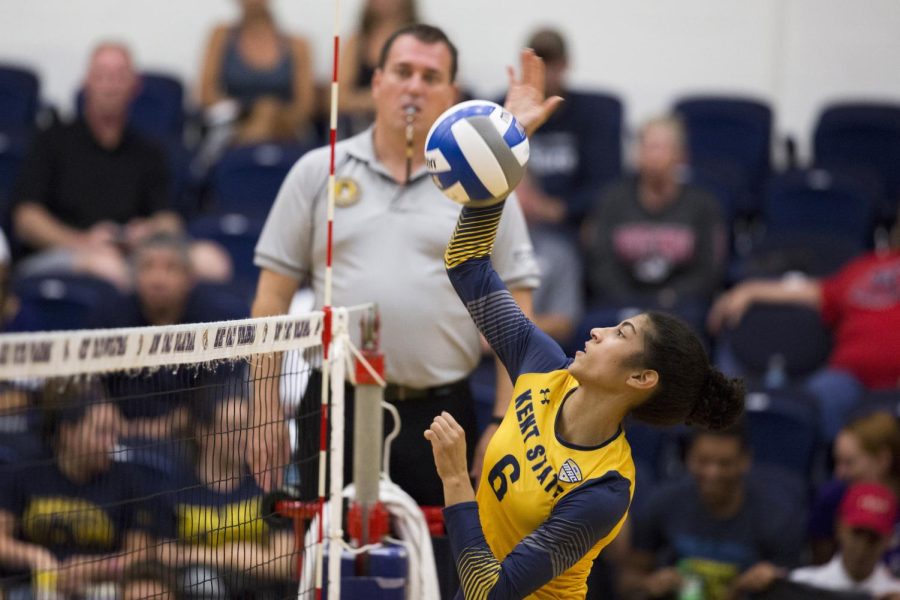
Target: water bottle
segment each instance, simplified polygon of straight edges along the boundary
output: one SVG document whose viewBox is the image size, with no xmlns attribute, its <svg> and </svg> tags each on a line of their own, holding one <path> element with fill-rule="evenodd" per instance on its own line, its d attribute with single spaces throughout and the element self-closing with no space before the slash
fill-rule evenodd
<svg viewBox="0 0 900 600">
<path fill-rule="evenodd" d="M 682 582 L 677 596 L 678 600 L 704 600 L 703 585 L 702 579 L 699 575 L 692 573 L 682 572 Z"/>
<path fill-rule="evenodd" d="M 777 352 L 770 357 L 764 379 L 764 384 L 767 389 L 775 390 L 783 388 L 787 382 L 786 363 L 784 356 Z"/>
<path fill-rule="evenodd" d="M 705 600 L 703 578 L 697 573 L 690 568 L 690 561 L 682 560 L 677 563 L 677 568 L 681 576 L 681 585 L 677 594 L 677 600 Z"/>
</svg>

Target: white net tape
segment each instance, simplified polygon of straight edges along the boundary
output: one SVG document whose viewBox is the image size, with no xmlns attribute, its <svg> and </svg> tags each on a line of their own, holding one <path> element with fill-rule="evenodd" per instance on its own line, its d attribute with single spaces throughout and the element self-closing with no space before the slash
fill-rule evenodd
<svg viewBox="0 0 900 600">
<path fill-rule="evenodd" d="M 300 316 L 284 316 L 211 323 L 150 327 L 0 335 L 0 380 L 13 380 L 25 377 L 46 377 L 124 371 L 168 365 L 199 364 L 214 361 L 244 358 L 254 355 L 305 349 L 322 344 L 323 313 L 316 312 Z"/>
</svg>

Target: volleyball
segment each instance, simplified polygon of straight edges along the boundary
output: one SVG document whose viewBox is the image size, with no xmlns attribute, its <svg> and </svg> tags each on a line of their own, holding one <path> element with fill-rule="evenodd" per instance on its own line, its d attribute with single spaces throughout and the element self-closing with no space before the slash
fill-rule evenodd
<svg viewBox="0 0 900 600">
<path fill-rule="evenodd" d="M 529 157 L 529 143 L 524 129 L 510 112 L 492 101 L 472 100 L 457 104 L 440 115 L 431 128 L 426 139 L 425 148 L 426 169 L 439 189 L 452 200 L 461 204 L 475 203 L 485 205 L 506 197 L 521 180 Z"/>
</svg>

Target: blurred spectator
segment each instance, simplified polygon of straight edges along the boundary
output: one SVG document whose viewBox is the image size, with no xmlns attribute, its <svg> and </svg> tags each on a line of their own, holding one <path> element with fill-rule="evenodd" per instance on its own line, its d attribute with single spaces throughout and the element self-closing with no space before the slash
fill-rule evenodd
<svg viewBox="0 0 900 600">
<path fill-rule="evenodd" d="M 287 34 L 278 27 L 267 0 L 240 0 L 241 14 L 237 23 L 219 25 L 213 30 L 205 52 L 200 81 L 200 102 L 211 124 L 226 122 L 234 117 L 238 118 L 234 141 L 241 143 L 254 143 L 273 140 L 290 140 L 306 133 L 314 107 L 314 76 L 309 45 L 302 37 Z"/>
<path fill-rule="evenodd" d="M 900 580 L 894 578 L 882 563 L 881 559 L 891 539 L 897 518 L 897 500 L 894 492 L 888 487 L 875 483 L 856 483 L 849 488 L 840 505 L 837 529 L 840 550 L 827 565 L 797 569 L 790 574 L 791 580 L 821 588 L 838 591 L 863 591 L 878 596 L 891 593 L 900 595 Z"/>
<path fill-rule="evenodd" d="M 900 597 L 900 579 L 895 578 L 881 562 L 881 558 L 891 538 L 897 517 L 897 500 L 893 490 L 876 483 L 856 483 L 849 488 L 840 505 L 837 526 L 840 549 L 826 565 L 806 567 L 790 571 L 789 580 L 819 589 L 840 592 L 860 592 L 879 599 Z M 741 591 L 759 591 L 766 588 L 778 577 L 784 577 L 785 573 L 775 570 L 771 570 L 756 579 L 752 584 L 741 587 Z"/>
<path fill-rule="evenodd" d="M 246 318 L 250 308 L 225 288 L 197 285 L 190 253 L 192 248 L 183 237 L 162 232 L 146 239 L 138 245 L 132 257 L 134 293 L 121 301 L 119 306 L 104 309 L 96 314 L 92 327 L 99 328 L 157 326 L 219 321 Z M 134 373 L 109 375 L 105 379 L 113 397 L 123 397 L 120 406 L 126 418 L 125 436 L 157 438 L 177 436 L 187 424 L 187 411 L 184 405 L 185 396 L 192 385 L 196 385 L 211 373 L 190 373 L 161 369 L 146 373 L 144 377 L 134 377 Z"/>
<path fill-rule="evenodd" d="M 127 128 L 128 110 L 139 84 L 128 49 L 121 44 L 103 43 L 93 51 L 84 85 L 84 116 L 68 124 L 53 127 L 38 137 L 25 161 L 13 192 L 13 222 L 15 235 L 33 255 L 21 263 L 19 270 L 24 274 L 56 271 L 89 273 L 106 279 L 126 290 L 130 279 L 121 252 L 156 230 L 178 231 L 181 225 L 178 217 L 169 208 L 167 167 L 162 152 Z"/>
<path fill-rule="evenodd" d="M 131 260 L 134 293 L 124 299 L 122 306 L 98 315 L 94 326 L 99 328 L 171 325 L 246 318 L 250 308 L 228 301 L 229 297 L 226 289 L 198 287 L 191 253 L 198 251 L 196 244 L 192 245 L 182 236 L 165 233 L 159 233 L 144 239 L 134 250 Z M 213 258 L 228 265 L 227 258 Z"/>
<path fill-rule="evenodd" d="M 854 420 L 841 429 L 834 441 L 834 480 L 824 485 L 817 495 L 811 512 L 809 535 L 811 543 L 813 564 L 821 564 L 830 559 L 838 548 L 835 534 L 835 523 L 839 505 L 848 487 L 857 482 L 877 482 L 893 490 L 895 494 L 900 490 L 900 426 L 894 416 L 887 412 L 877 412 Z M 895 540 L 886 557 L 892 570 L 900 573 L 900 548 Z"/>
<path fill-rule="evenodd" d="M 46 384 L 41 398 L 45 439 L 53 454 L 53 460 L 22 465 L 18 470 L 6 471 L 0 490 L 0 564 L 9 569 L 31 571 L 41 585 L 54 583 L 59 593 L 80 595 L 91 583 L 119 576 L 130 563 L 140 560 L 148 541 L 139 524 L 147 515 L 136 507 L 134 499 L 143 496 L 136 489 L 135 480 L 129 467 L 112 459 L 121 428 L 121 417 L 115 405 L 104 400 L 95 386 L 51 381 Z"/>
<path fill-rule="evenodd" d="M 621 583 L 623 594 L 627 597 L 675 598 L 681 592 L 712 600 L 725 599 L 739 578 L 751 581 L 759 574 L 793 565 L 798 562 L 803 542 L 802 519 L 800 507 L 790 506 L 763 483 L 746 478 L 752 462 L 742 430 L 733 428 L 722 432 L 696 431 L 687 451 L 687 466 L 690 477 L 684 480 L 662 485 L 651 493 L 631 520 L 634 531 L 633 548 L 624 562 Z"/>
<path fill-rule="evenodd" d="M 350 35 L 341 51 L 341 60 L 339 76 L 340 92 L 338 100 L 341 115 L 350 127 L 346 134 L 351 135 L 363 131 L 374 120 L 374 104 L 371 93 L 371 80 L 378 66 L 380 54 L 386 40 L 395 31 L 406 25 L 419 22 L 415 0 L 369 0 L 363 5 L 356 31 Z M 321 106 L 328 106 L 328 102 L 323 102 Z"/>
<path fill-rule="evenodd" d="M 256 484 L 245 463 L 249 416 L 249 399 L 246 383 L 236 382 L 198 392 L 209 395 L 194 398 L 191 404 L 191 417 L 196 443 L 196 456 L 192 464 L 174 480 L 161 484 L 158 536 L 162 542 L 158 549 L 159 560 L 167 567 L 180 569 L 183 582 L 181 590 L 189 596 L 200 594 L 206 586 L 213 585 L 234 597 L 245 597 L 247 590 L 255 590 L 258 598 L 261 590 L 294 577 L 293 534 L 289 523 L 286 529 L 273 529 L 264 521 L 261 506 L 263 492 Z"/>
<path fill-rule="evenodd" d="M 625 178 L 605 189 L 586 224 L 585 235 L 587 274 L 594 309 L 620 309 L 626 307 L 645 309 L 662 309 L 674 312 L 701 330 L 706 308 L 720 281 L 725 257 L 725 232 L 718 205 L 713 197 L 701 189 L 681 182 L 680 174 L 685 161 L 685 134 L 681 122 L 671 116 L 651 120 L 641 128 L 637 160 L 638 176 Z M 610 316 L 602 321 L 618 321 L 618 316 Z"/>
<path fill-rule="evenodd" d="M 541 275 L 541 285 L 534 291 L 533 302 L 534 315 L 532 319 L 538 327 L 564 346 L 569 343 L 584 310 L 582 267 L 581 258 L 572 242 L 559 232 L 539 227 L 530 227 L 529 231 Z"/>
<path fill-rule="evenodd" d="M 900 242 L 890 250 L 870 252 L 849 263 L 836 274 L 821 280 L 792 276 L 777 280 L 752 280 L 741 283 L 719 298 L 709 313 L 708 324 L 711 331 L 718 333 L 724 326 L 735 326 L 753 303 L 786 303 L 802 305 L 819 311 L 824 321 L 833 331 L 833 345 L 828 367 L 812 375 L 805 385 L 818 400 L 824 434 L 828 440 L 834 439 L 851 410 L 858 404 L 864 390 L 900 390 L 900 262 Z M 900 223 L 894 227 L 893 241 L 898 242 L 900 227 Z"/>
<path fill-rule="evenodd" d="M 530 153 L 527 179 L 516 189 L 524 208 L 526 200 L 532 204 L 529 210 L 532 214 L 536 225 L 561 226 L 564 231 L 577 230 L 602 186 L 620 174 L 620 114 L 613 131 L 605 118 L 606 111 L 596 105 L 603 102 L 597 95 L 570 89 L 567 83 L 569 60 L 566 42 L 558 30 L 542 29 L 533 33 L 527 44 L 545 63 L 545 97 L 557 95 L 566 99 L 540 129 L 530 137 Z M 616 159 L 609 159 L 614 152 Z"/>
</svg>

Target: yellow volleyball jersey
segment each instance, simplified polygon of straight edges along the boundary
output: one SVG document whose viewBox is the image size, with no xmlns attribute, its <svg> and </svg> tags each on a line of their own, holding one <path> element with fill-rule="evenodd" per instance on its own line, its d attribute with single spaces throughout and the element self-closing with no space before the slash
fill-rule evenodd
<svg viewBox="0 0 900 600">
<path fill-rule="evenodd" d="M 445 507 L 444 515 L 465 599 L 583 598 L 587 590 L 586 580 L 595 556 L 616 536 L 625 520 L 633 492 L 635 473 L 630 448 L 621 429 L 610 439 L 596 447 L 579 447 L 558 437 L 555 426 L 567 399 L 579 383 L 566 371 L 570 361 L 556 343 L 525 317 L 491 266 L 490 253 L 503 204 L 487 208 L 464 207 L 444 260 L 452 283 L 474 321 L 495 350 L 515 382 L 513 397 L 506 413 L 487 450 L 476 500 Z"/>
<path fill-rule="evenodd" d="M 618 474 L 629 482 L 629 501 L 632 493 L 635 473 L 630 447 L 622 431 L 602 445 L 595 447 L 580 447 L 567 443 L 555 434 L 555 424 L 566 398 L 579 384 L 564 369 L 548 373 L 529 373 L 520 375 L 516 382 L 512 400 L 503 421 L 488 446 L 477 496 L 479 514 L 485 537 L 493 553 L 499 560 L 503 560 L 517 544 L 544 522 L 558 502 L 585 483 L 612 474 Z M 528 597 L 533 598 L 582 598 L 587 592 L 586 578 L 597 555 L 618 533 L 628 513 L 621 516 L 607 535 L 597 541 L 576 564 Z"/>
</svg>

